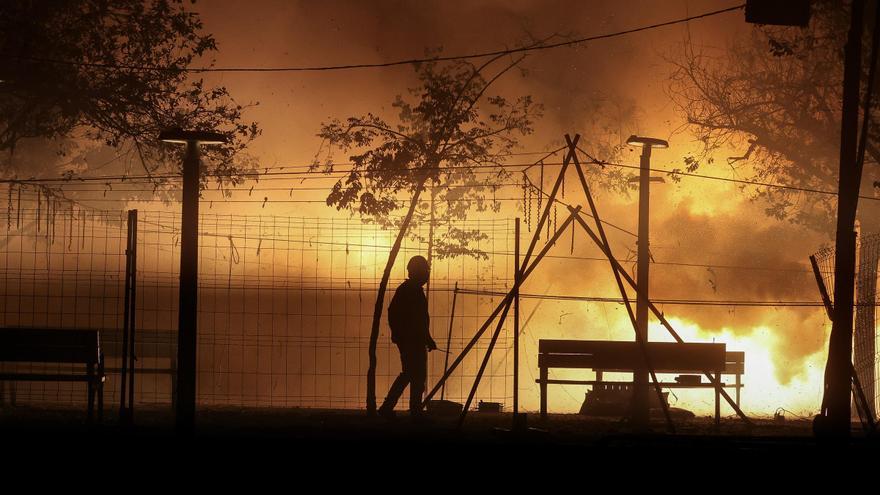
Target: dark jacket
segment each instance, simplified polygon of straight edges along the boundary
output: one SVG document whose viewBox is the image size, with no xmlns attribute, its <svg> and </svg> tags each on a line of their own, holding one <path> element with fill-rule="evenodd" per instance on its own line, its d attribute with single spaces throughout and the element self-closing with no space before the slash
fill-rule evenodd
<svg viewBox="0 0 880 495">
<path fill-rule="evenodd" d="M 431 340 L 429 329 L 429 317 L 427 299 L 422 288 L 419 284 L 407 279 L 396 290 L 388 308 L 388 321 L 391 331 L 392 342 L 401 345 L 426 346 Z"/>
</svg>

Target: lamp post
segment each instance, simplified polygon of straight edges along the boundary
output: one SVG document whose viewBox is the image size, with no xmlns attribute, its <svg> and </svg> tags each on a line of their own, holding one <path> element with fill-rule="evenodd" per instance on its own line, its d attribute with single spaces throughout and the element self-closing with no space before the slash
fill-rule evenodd
<svg viewBox="0 0 880 495">
<path fill-rule="evenodd" d="M 178 129 L 161 132 L 159 136 L 160 141 L 171 143 L 186 144 L 186 152 L 183 165 L 180 270 L 178 338 L 178 364 L 176 381 L 178 398 L 176 405 L 176 426 L 179 433 L 188 434 L 193 432 L 195 423 L 196 385 L 198 278 L 198 229 L 200 166 L 199 145 L 214 145 L 228 142 L 226 136 L 215 132 L 201 131 L 183 131 Z"/>
<path fill-rule="evenodd" d="M 638 250 L 637 269 L 636 340 L 647 344 L 648 340 L 649 262 L 649 204 L 650 182 L 663 178 L 650 178 L 650 160 L 652 148 L 668 148 L 668 142 L 660 139 L 631 135 L 627 141 L 627 145 L 642 146 L 642 151 L 640 160 Z M 633 425 L 637 428 L 647 428 L 649 421 L 649 392 L 648 388 L 649 374 L 648 369 L 641 367 L 634 371 L 633 384 Z"/>
</svg>

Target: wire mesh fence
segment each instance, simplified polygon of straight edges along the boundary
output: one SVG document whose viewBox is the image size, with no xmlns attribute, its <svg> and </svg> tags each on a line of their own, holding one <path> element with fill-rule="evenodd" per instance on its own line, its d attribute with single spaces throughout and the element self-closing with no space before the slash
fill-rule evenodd
<svg viewBox="0 0 880 495">
<path fill-rule="evenodd" d="M 853 364 L 873 416 L 877 418 L 877 411 L 880 404 L 880 384 L 877 379 L 880 374 L 880 355 L 877 344 L 880 339 L 876 315 L 878 300 L 877 293 L 878 271 L 878 262 L 880 262 L 880 234 L 859 236 L 857 247 L 857 268 L 855 294 L 856 303 L 853 348 Z M 835 255 L 834 248 L 827 248 L 816 253 L 815 257 L 824 282 L 829 291 L 829 296 L 833 298 Z"/>
<path fill-rule="evenodd" d="M 378 285 L 395 232 L 355 219 L 286 217 L 204 213 L 200 216 L 198 366 L 197 401 L 204 405 L 359 408 L 364 406 L 369 335 Z M 0 220 L 7 227 L 0 237 L 3 280 L 0 302 L 0 325 L 7 327 L 100 329 L 108 374 L 105 390 L 107 408 L 118 404 L 122 341 L 126 232 L 126 213 L 89 210 L 61 201 L 7 210 Z M 174 404 L 175 389 L 179 254 L 179 212 L 142 211 L 138 214 L 135 315 L 136 355 L 135 404 Z M 454 227 L 479 230 L 483 234 L 473 246 L 485 255 L 433 259 L 429 299 L 432 334 L 442 349 L 456 355 L 500 300 L 499 295 L 454 295 L 454 285 L 480 292 L 505 291 L 513 282 L 513 221 L 505 220 L 469 220 Z M 512 393 L 511 333 L 503 330 L 476 398 L 509 403 Z M 83 384 L 4 382 L 2 401 L 77 403 L 85 400 Z M 427 255 L 429 225 L 421 225 L 405 240 L 392 273 L 384 308 L 405 276 L 405 263 L 413 254 Z M 381 398 L 401 368 L 383 316 L 378 352 L 377 391 Z M 488 343 L 480 342 L 447 383 L 446 398 L 461 401 L 466 397 Z M 429 355 L 429 385 L 443 373 L 444 353 L 434 352 Z M 439 240 L 448 232 L 438 224 L 432 233 Z M 458 297 L 450 328 L 452 297 Z M 0 367 L 41 366 L 3 363 Z"/>
<path fill-rule="evenodd" d="M 40 201 L 36 207 L 7 210 L 1 221 L 6 227 L 0 236 L 0 272 L 3 278 L 0 299 L 0 323 L 3 327 L 88 329 L 99 330 L 111 340 L 107 344 L 112 348 L 112 339 L 122 323 L 122 281 L 125 263 L 125 225 L 123 213 L 93 211 L 75 208 L 68 203 L 50 201 Z M 65 402 L 85 400 L 85 386 L 81 384 L 58 382 L 0 382 L 0 397 L 5 401 L 44 401 Z M 37 363 L 0 363 L 3 371 L 24 370 L 31 373 L 73 371 L 72 365 Z M 112 358 L 107 363 L 114 366 Z"/>
</svg>

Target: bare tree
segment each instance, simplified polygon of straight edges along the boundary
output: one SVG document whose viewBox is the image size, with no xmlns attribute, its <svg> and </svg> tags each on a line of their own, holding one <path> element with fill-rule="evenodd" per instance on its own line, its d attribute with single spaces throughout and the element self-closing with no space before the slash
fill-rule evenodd
<svg viewBox="0 0 880 495">
<path fill-rule="evenodd" d="M 337 169 L 332 160 L 332 150 L 337 149 L 352 153 L 345 177 L 336 183 L 327 198 L 326 204 L 350 211 L 366 220 L 397 228 L 398 232 L 388 257 L 376 298 L 370 338 L 366 407 L 371 415 L 376 409 L 375 375 L 376 367 L 376 349 L 385 294 L 392 269 L 403 241 L 414 223 L 432 217 L 431 204 L 421 199 L 423 194 L 429 187 L 437 210 L 433 212 L 434 221 L 447 224 L 451 234 L 438 247 L 438 256 L 472 255 L 486 256 L 470 246 L 483 235 L 478 231 L 455 228 L 455 222 L 466 218 L 472 209 L 498 208 L 498 204 L 485 197 L 497 178 L 506 176 L 504 171 L 489 176 L 478 173 L 477 167 L 500 164 L 518 142 L 517 137 L 531 133 L 533 120 L 541 114 L 541 108 L 527 95 L 510 100 L 498 95 L 489 96 L 485 93 L 498 78 L 519 65 L 523 58 L 496 56 L 478 67 L 463 61 L 442 64 L 433 62 L 414 65 L 419 85 L 409 90 L 409 97 L 398 96 L 392 104 L 398 114 L 393 122 L 372 114 L 324 123 L 318 135 L 329 145 L 325 163 L 315 163 L 314 168 L 330 173 Z M 504 65 L 489 76 L 485 74 L 499 61 Z M 405 211 L 402 218 L 393 218 L 394 213 Z"/>
<path fill-rule="evenodd" d="M 836 190 L 843 72 L 843 45 L 848 27 L 849 12 L 842 2 L 814 1 L 812 19 L 808 28 L 753 27 L 748 37 L 736 41 L 726 52 L 718 54 L 696 49 L 688 43 L 679 55 L 669 60 L 676 66 L 669 88 L 677 107 L 686 117 L 688 127 L 696 137 L 698 149 L 684 159 L 688 172 L 713 162 L 713 156 L 720 150 L 731 148 L 740 151 L 726 158 L 727 164 L 746 178 L 762 182 L 776 182 L 807 189 Z M 771 217 L 788 220 L 821 231 L 832 232 L 837 199 L 831 195 L 808 194 L 790 189 L 759 187 L 754 190 L 754 198 L 766 201 L 766 213 Z M 872 124 L 866 159 L 880 163 L 880 151 L 876 144 L 880 129 Z M 871 195 L 874 182 L 879 176 L 877 167 L 867 166 L 860 194 Z M 860 216 L 863 220 L 879 218 L 880 210 L 874 200 L 860 203 Z M 879 116 L 873 108 L 872 123 Z"/>
</svg>

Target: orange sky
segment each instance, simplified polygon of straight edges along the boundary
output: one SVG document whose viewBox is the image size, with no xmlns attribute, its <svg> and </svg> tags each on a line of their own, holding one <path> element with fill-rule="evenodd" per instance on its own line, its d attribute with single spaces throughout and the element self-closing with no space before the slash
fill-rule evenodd
<svg viewBox="0 0 880 495">
<path fill-rule="evenodd" d="M 344 64 L 354 62 L 379 62 L 421 56 L 425 47 L 443 46 L 446 54 L 498 49 L 513 44 L 527 32 L 539 38 L 553 33 L 587 36 L 690 15 L 734 4 L 700 1 L 578 2 L 502 1 L 470 2 L 268 2 L 252 3 L 209 1 L 199 4 L 206 28 L 217 36 L 220 51 L 215 64 L 268 66 Z M 654 186 L 652 204 L 652 248 L 656 261 L 759 267 L 753 270 L 655 265 L 652 269 L 652 296 L 662 298 L 767 300 L 818 300 L 815 283 L 808 270 L 807 257 L 829 238 L 770 219 L 733 184 L 685 178 L 682 182 Z M 524 151 L 558 147 L 563 133 L 589 132 L 598 118 L 593 111 L 598 100 L 636 109 L 620 134 L 636 133 L 669 139 L 671 148 L 656 152 L 652 164 L 659 168 L 681 167 L 681 159 L 694 145 L 686 132 L 674 133 L 682 123 L 668 99 L 665 84 L 671 67 L 666 61 L 688 37 L 697 47 L 720 48 L 749 29 L 739 12 L 677 26 L 531 55 L 526 61 L 527 77 L 511 74 L 498 83 L 496 91 L 504 95 L 531 94 L 547 108 L 533 135 L 523 142 Z M 820 308 L 775 309 L 666 307 L 666 311 L 688 339 L 726 341 L 731 348 L 747 350 L 745 409 L 769 415 L 777 406 L 805 412 L 816 408 L 828 324 Z M 245 117 L 259 121 L 265 131 L 251 151 L 268 165 L 303 164 L 312 159 L 319 143 L 314 136 L 321 121 L 372 111 L 390 117 L 390 100 L 412 84 L 412 68 L 404 67 L 323 73 L 265 74 L 225 74 L 210 77 L 210 82 L 223 82 L 240 101 L 260 101 Z M 620 307 L 583 304 L 544 303 L 534 324 L 537 337 L 630 338 L 631 333 Z M 612 296 L 615 290 L 609 271 L 600 262 L 573 268 L 561 262 L 548 261 L 524 290 L 538 292 L 553 280 L 555 293 Z M 596 191 L 603 217 L 631 231 L 637 230 L 637 198 Z M 634 239 L 612 233 L 613 248 L 622 256 L 635 247 Z M 578 402 L 557 391 L 551 399 L 559 408 L 575 409 Z M 599 255 L 584 239 L 576 244 L 576 254 Z M 321 215 L 333 214 L 329 209 L 316 204 L 307 211 Z M 508 203 L 501 216 L 523 215 Z M 639 163 L 636 149 L 625 156 L 629 164 Z M 705 411 L 698 393 L 689 405 Z M 730 172 L 718 167 L 703 172 L 725 176 Z M 275 206 L 277 214 L 303 207 Z M 557 325 L 561 312 L 573 313 Z M 655 328 L 651 338 L 662 338 Z"/>
<path fill-rule="evenodd" d="M 294 66 L 384 62 L 421 56 L 426 48 L 442 46 L 445 55 L 492 50 L 516 45 L 527 33 L 539 38 L 555 33 L 580 37 L 616 31 L 732 6 L 738 2 L 683 0 L 565 2 L 532 0 L 430 1 L 261 1 L 207 0 L 195 4 L 207 31 L 214 34 L 218 43 L 216 66 Z M 719 49 L 750 30 L 739 11 L 694 22 L 530 55 L 524 63 L 527 75 L 509 73 L 492 88 L 504 96 L 531 95 L 545 106 L 545 116 L 535 124 L 535 133 L 522 141 L 523 152 L 559 148 L 564 133 L 582 133 L 586 143 L 604 122 L 619 122 L 612 109 L 624 116 L 618 131 L 622 139 L 632 133 L 669 139 L 670 149 L 656 151 L 651 165 L 662 169 L 682 168 L 682 157 L 696 147 L 670 102 L 666 86 L 671 67 L 668 61 L 686 40 L 707 50 Z M 653 265 L 650 294 L 656 298 L 759 300 L 819 300 L 807 258 L 832 238 L 766 217 L 763 205 L 753 202 L 735 184 L 688 178 L 652 187 L 651 246 L 656 262 L 689 263 L 714 266 Z M 821 308 L 749 308 L 669 306 L 662 309 L 687 340 L 727 342 L 730 349 L 747 351 L 744 408 L 753 414 L 771 414 L 779 406 L 806 414 L 817 409 L 829 325 Z M 322 121 L 371 112 L 392 119 L 391 100 L 414 83 L 412 67 L 309 73 L 217 73 L 204 76 L 208 83 L 225 85 L 240 103 L 259 102 L 243 116 L 260 124 L 264 132 L 249 150 L 265 167 L 309 164 L 319 147 L 317 132 Z M 624 312 L 616 305 L 546 302 L 528 330 L 537 338 L 632 338 Z M 606 264 L 549 260 L 523 290 L 575 295 L 614 296 L 615 287 Z M 322 200 L 324 191 L 266 192 L 268 211 L 259 204 L 221 204 L 219 194 L 208 191 L 204 198 L 216 212 L 329 217 L 340 214 L 318 203 L 281 203 L 286 199 Z M 630 231 L 637 231 L 637 193 L 628 196 L 595 190 L 598 206 L 605 219 Z M 560 410 L 577 410 L 582 389 L 554 391 L 551 400 Z M 612 248 L 623 258 L 636 247 L 633 237 L 610 230 Z M 708 413 L 708 394 L 682 394 L 679 405 Z M 574 255 L 599 256 L 599 250 L 582 238 L 575 244 Z M 521 204 L 506 202 L 499 217 L 522 216 Z M 701 171 L 711 175 L 732 176 L 725 166 L 714 166 Z M 622 161 L 637 166 L 638 150 L 628 150 Z M 298 180 L 272 182 L 276 187 L 302 185 Z M 520 189 L 498 192 L 498 196 L 519 197 Z M 306 185 L 330 187 L 333 181 L 317 180 Z M 233 199 L 249 199 L 246 189 L 233 193 Z M 652 327 L 651 338 L 664 339 L 661 329 Z M 525 363 L 534 365 L 534 349 L 529 349 Z M 566 201 L 578 202 L 570 187 Z M 568 255 L 568 240 L 557 250 Z M 523 313 L 529 312 L 534 302 L 525 302 Z M 155 209 L 161 206 L 152 202 L 140 206 Z M 534 397 L 530 397 L 525 407 L 534 407 Z"/>
</svg>

